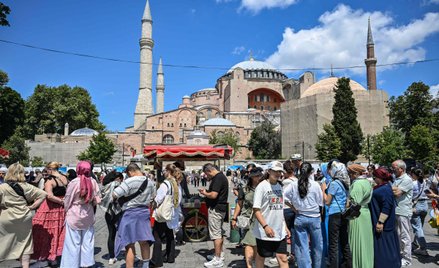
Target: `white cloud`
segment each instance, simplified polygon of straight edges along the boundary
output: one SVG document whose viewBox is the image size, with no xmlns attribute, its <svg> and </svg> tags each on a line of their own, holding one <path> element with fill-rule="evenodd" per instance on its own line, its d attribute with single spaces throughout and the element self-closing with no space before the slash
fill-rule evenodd
<svg viewBox="0 0 439 268">
<path fill-rule="evenodd" d="M 248 10 L 256 14 L 260 11 L 264 9 L 279 8 L 285 8 L 298 2 L 298 0 L 241 0 L 241 4 L 239 10 Z M 236 0 L 216 0 L 216 3 L 226 3 L 231 2 Z"/>
<path fill-rule="evenodd" d="M 425 59 L 426 51 L 420 45 L 428 36 L 439 32 L 439 13 L 428 13 L 421 19 L 415 20 L 406 25 L 394 26 L 393 18 L 388 14 L 377 11 L 372 13 L 361 10 L 353 10 L 348 6 L 341 4 L 332 11 L 327 11 L 319 17 L 320 24 L 313 28 L 296 31 L 288 26 L 283 33 L 283 39 L 274 53 L 267 58 L 267 62 L 281 69 L 307 68 L 314 67 L 330 67 L 332 63 L 334 67 L 357 66 L 364 66 L 364 60 L 366 56 L 367 22 L 370 16 L 375 48 L 375 55 L 378 60 L 378 64 L 421 60 Z M 363 68 L 350 70 L 357 73 L 363 73 Z"/>
<path fill-rule="evenodd" d="M 297 3 L 298 0 L 242 0 L 240 9 L 246 9 L 252 12 L 257 13 L 263 9 L 280 8 L 285 8 L 296 3 Z"/>
<path fill-rule="evenodd" d="M 433 97 L 439 97 L 438 92 L 439 94 L 439 84 L 435 84 L 437 85 L 431 85 L 430 88 L 430 95 L 431 93 Z"/>
<path fill-rule="evenodd" d="M 234 48 L 232 52 L 233 55 L 239 55 L 243 52 L 245 51 L 245 47 L 243 46 L 238 46 Z"/>
</svg>

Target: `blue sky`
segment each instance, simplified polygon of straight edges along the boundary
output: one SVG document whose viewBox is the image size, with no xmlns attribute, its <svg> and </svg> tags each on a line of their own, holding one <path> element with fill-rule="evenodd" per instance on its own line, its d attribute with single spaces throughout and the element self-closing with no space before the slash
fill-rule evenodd
<svg viewBox="0 0 439 268">
<path fill-rule="evenodd" d="M 250 50 L 257 60 L 266 61 L 285 72 L 290 77 L 297 78 L 309 67 L 340 67 L 364 65 L 367 24 L 367 17 L 371 18 L 378 64 L 433 59 L 439 59 L 439 0 L 340 1 L 318 0 L 150 0 L 153 21 L 154 57 L 155 64 L 162 56 L 164 64 L 181 65 L 191 65 L 216 68 L 185 68 L 165 66 L 165 110 L 175 109 L 181 101 L 181 97 L 206 87 L 214 87 L 216 80 L 235 64 L 248 58 Z M 141 20 L 146 0 L 62 0 L 32 0 L 2 0 L 12 11 L 8 18 L 12 27 L 0 27 L 0 39 L 60 50 L 134 61 L 139 61 L 139 41 L 141 30 Z M 85 58 L 53 53 L 20 47 L 0 42 L 0 68 L 9 74 L 11 87 L 18 91 L 25 98 L 29 97 L 37 84 L 81 86 L 88 89 L 100 113 L 100 120 L 111 130 L 121 130 L 133 124 L 133 115 L 137 98 L 139 82 L 139 65 Z M 425 63 L 378 68 L 378 87 L 387 91 L 391 95 L 400 95 L 412 82 L 421 81 L 431 86 L 433 92 L 437 92 L 439 85 L 439 60 Z M 348 76 L 366 87 L 365 68 L 335 70 L 335 76 Z M 316 72 L 317 80 L 329 76 L 329 70 Z M 286 69 L 304 69 L 292 72 Z M 158 72 L 155 65 L 152 73 Z M 155 74 L 153 86 L 155 92 Z"/>
</svg>

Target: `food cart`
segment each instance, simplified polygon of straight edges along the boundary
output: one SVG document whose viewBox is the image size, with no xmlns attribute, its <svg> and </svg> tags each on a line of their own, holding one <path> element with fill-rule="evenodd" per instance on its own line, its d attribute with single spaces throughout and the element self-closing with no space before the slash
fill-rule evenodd
<svg viewBox="0 0 439 268">
<path fill-rule="evenodd" d="M 185 145 L 181 146 L 177 145 L 156 145 L 152 146 L 145 146 L 144 151 L 144 158 L 149 162 L 159 163 L 160 167 L 162 161 L 174 161 L 178 160 L 187 161 L 211 161 L 220 166 L 220 159 L 230 159 L 230 157 L 233 153 L 233 149 L 229 146 L 225 145 L 216 146 L 212 145 L 193 146 Z M 203 198 L 197 194 L 193 194 L 189 199 L 184 200 L 182 207 L 183 207 L 183 213 L 185 216 L 182 226 L 183 232 L 185 239 L 191 242 L 197 242 L 206 240 L 208 236 L 208 215 L 206 203 L 205 203 Z"/>
</svg>

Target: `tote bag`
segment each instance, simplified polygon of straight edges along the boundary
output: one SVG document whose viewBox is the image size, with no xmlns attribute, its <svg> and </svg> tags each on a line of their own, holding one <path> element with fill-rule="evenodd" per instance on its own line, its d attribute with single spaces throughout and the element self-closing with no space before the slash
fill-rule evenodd
<svg viewBox="0 0 439 268">
<path fill-rule="evenodd" d="M 155 211 L 155 215 L 154 217 L 157 222 L 166 222 L 171 220 L 173 215 L 174 206 L 173 202 L 172 187 L 171 188 L 171 194 L 165 196 L 164 200 L 160 205 Z M 165 185 L 169 188 L 168 184 L 166 182 Z"/>
</svg>

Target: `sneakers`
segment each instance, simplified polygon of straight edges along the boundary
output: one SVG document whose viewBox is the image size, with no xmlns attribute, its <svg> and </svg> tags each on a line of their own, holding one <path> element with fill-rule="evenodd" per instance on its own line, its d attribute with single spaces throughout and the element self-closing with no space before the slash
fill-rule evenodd
<svg viewBox="0 0 439 268">
<path fill-rule="evenodd" d="M 429 256 L 429 255 L 426 249 L 422 249 L 418 248 L 414 250 L 413 249 L 413 254 L 423 256 Z"/>
<path fill-rule="evenodd" d="M 402 260 L 401 265 L 402 263 L 401 267 L 408 267 L 412 265 L 411 262 L 410 262 L 406 260 Z"/>
<path fill-rule="evenodd" d="M 209 261 L 213 260 L 215 256 L 214 254 L 210 254 L 206 256 L 206 259 Z M 223 257 L 225 256 L 224 252 L 221 252 L 220 258 L 223 262 L 225 258 Z"/>
<path fill-rule="evenodd" d="M 269 262 L 270 264 L 274 264 L 274 265 L 278 264 L 277 258 L 275 257 L 271 257 L 273 258 L 269 258 Z"/>
<path fill-rule="evenodd" d="M 108 261 L 109 265 L 112 265 L 116 263 L 117 262 L 117 258 L 110 258 Z"/>
<path fill-rule="evenodd" d="M 223 267 L 224 266 L 224 262 L 222 258 L 221 257 L 219 258 L 216 256 L 214 256 L 212 260 L 208 262 L 204 263 L 204 267 L 209 268 Z"/>
</svg>

